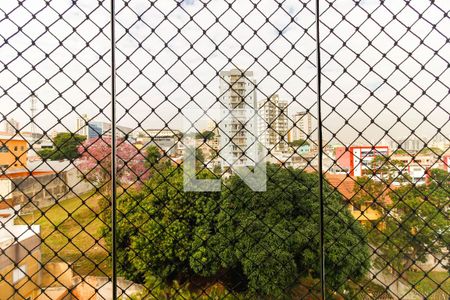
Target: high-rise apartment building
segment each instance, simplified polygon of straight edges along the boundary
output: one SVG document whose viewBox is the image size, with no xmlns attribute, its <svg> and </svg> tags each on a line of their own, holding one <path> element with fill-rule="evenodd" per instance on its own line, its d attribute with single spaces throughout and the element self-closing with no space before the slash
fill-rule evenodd
<svg viewBox="0 0 450 300">
<path fill-rule="evenodd" d="M 252 71 L 244 71 L 237 69 L 231 69 L 233 70 L 220 72 L 220 87 L 221 119 L 219 123 L 220 146 L 220 156 L 222 160 L 222 167 L 235 166 L 253 166 L 257 161 L 258 147 L 256 144 L 258 126 L 257 121 L 256 82 L 254 79 Z"/>
<path fill-rule="evenodd" d="M 79 116 L 76 120 L 76 133 L 80 135 L 88 136 L 88 115 L 86 114 L 82 114 L 80 118 Z"/>
<path fill-rule="evenodd" d="M 314 118 L 312 114 L 306 111 L 301 111 L 303 112 L 298 112 L 293 115 L 293 119 L 294 123 L 291 132 L 291 140 L 289 141 L 303 140 L 307 140 L 312 138 L 311 135 L 313 131 L 313 120 Z"/>
<path fill-rule="evenodd" d="M 259 121 L 259 132 L 260 134 L 259 139 L 262 143 L 270 152 L 275 151 L 283 152 L 288 150 L 288 132 L 289 128 L 288 123 L 288 102 L 280 99 L 278 95 L 275 94 L 268 99 L 264 99 L 258 103 L 259 109 L 259 113 L 261 118 Z"/>
</svg>

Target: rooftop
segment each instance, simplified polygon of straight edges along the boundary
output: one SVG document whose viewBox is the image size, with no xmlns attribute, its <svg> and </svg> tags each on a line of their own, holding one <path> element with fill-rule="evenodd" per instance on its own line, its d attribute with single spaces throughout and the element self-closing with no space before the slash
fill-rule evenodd
<svg viewBox="0 0 450 300">
<path fill-rule="evenodd" d="M 1 132 L 0 130 L 0 140 L 15 141 L 25 141 L 25 139 L 18 134 L 13 134 L 6 132 Z"/>
<path fill-rule="evenodd" d="M 0 249 L 4 249 L 8 248 L 11 244 L 23 241 L 29 238 L 40 234 L 40 225 L 15 225 L 14 223 L 17 213 L 21 206 L 16 206 L 13 208 L 9 208 L 0 210 L 0 222 L 1 226 L 0 235 Z"/>
</svg>

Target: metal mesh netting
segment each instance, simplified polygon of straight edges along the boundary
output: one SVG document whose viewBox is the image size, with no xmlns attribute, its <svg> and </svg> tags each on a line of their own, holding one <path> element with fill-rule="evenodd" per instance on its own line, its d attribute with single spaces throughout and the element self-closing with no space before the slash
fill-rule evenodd
<svg viewBox="0 0 450 300">
<path fill-rule="evenodd" d="M 448 252 L 450 144 L 449 2 L 443 1 L 274 1 L 270 0 L 98 1 L 27 1 L 8 1 L 0 4 L 1 67 L 0 192 L 0 299 L 356 299 L 448 299 L 450 288 Z"/>
<path fill-rule="evenodd" d="M 99 118 L 110 120 L 110 89 L 109 4 L 100 2 L 95 3 L 70 1 L 8 1 L 1 4 L 1 70 L 2 156 L 1 228 L 0 299 L 60 299 L 66 295 L 83 298 L 81 291 L 94 291 L 108 286 L 88 280 L 90 276 L 109 277 L 111 273 L 108 260 L 109 250 L 104 242 L 100 228 L 108 225 L 99 216 L 105 208 L 99 204 L 110 200 L 103 187 L 85 179 L 80 175 L 90 170 L 79 168 L 75 159 L 78 155 L 76 147 L 87 135 L 80 126 L 74 126 L 77 118 L 82 118 L 88 112 L 90 122 Z M 108 159 L 107 155 L 94 164 L 107 166 L 103 161 Z M 105 179 L 109 176 L 106 170 Z"/>
<path fill-rule="evenodd" d="M 370 269 L 366 280 L 358 283 L 359 294 L 365 297 L 395 297 L 407 299 L 443 299 L 448 297 L 449 291 L 445 286 L 448 282 L 448 196 L 449 98 L 448 90 L 450 81 L 448 66 L 449 42 L 448 21 L 449 7 L 443 2 L 423 2 L 417 1 L 389 3 L 363 2 L 354 5 L 329 3 L 328 7 L 324 4 L 321 20 L 323 26 L 321 48 L 325 61 L 323 68 L 323 126 L 327 135 L 324 149 L 336 143 L 348 146 L 335 148 L 335 153 L 326 156 L 325 175 L 339 187 L 347 189 L 343 196 L 352 204 L 352 213 L 367 229 L 366 237 L 372 252 Z M 340 237 L 331 233 L 334 241 L 339 242 Z M 371 287 L 374 283 L 389 290 Z M 350 247 L 347 253 L 351 256 L 354 252 Z M 440 272 L 443 277 L 439 279 L 435 276 Z"/>
</svg>

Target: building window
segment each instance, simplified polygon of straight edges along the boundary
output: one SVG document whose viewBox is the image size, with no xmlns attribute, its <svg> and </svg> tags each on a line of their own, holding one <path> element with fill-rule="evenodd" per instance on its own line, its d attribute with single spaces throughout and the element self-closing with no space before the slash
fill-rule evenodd
<svg viewBox="0 0 450 300">
<path fill-rule="evenodd" d="M 26 265 L 22 265 L 24 266 L 19 266 L 19 267 L 14 269 L 13 272 L 12 276 L 13 278 L 13 284 L 17 283 L 18 282 L 27 276 L 26 275 L 27 270 Z"/>
<path fill-rule="evenodd" d="M 9 152 L 7 147 L 3 145 L 4 146 L 0 146 L 0 153 L 5 153 Z"/>
<path fill-rule="evenodd" d="M 21 151 L 24 151 L 25 149 L 25 147 L 23 146 L 21 146 Z"/>
<path fill-rule="evenodd" d="M 14 151 L 18 151 L 18 147 L 16 145 L 14 148 Z"/>
</svg>

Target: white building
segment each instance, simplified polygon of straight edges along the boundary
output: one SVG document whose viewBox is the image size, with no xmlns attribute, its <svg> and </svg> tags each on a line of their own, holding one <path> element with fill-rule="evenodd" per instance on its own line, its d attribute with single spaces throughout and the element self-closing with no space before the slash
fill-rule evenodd
<svg viewBox="0 0 450 300">
<path fill-rule="evenodd" d="M 18 130 L 20 129 L 19 126 L 20 126 L 19 122 L 12 118 L 6 118 L 0 122 L 0 131 L 5 132 L 11 134 L 15 134 L 20 131 Z"/>
<path fill-rule="evenodd" d="M 389 146 L 392 151 L 400 150 L 400 149 L 412 154 L 417 153 L 425 148 L 425 140 L 422 140 L 417 137 L 413 136 L 409 136 L 411 137 L 405 137 L 389 141 Z"/>
<path fill-rule="evenodd" d="M 0 209 L 0 274 L 1 279 L 0 282 L 0 295 L 1 299 L 38 299 L 32 296 L 40 294 L 40 288 L 42 280 L 41 250 L 40 225 L 16 225 L 15 221 L 21 206 L 12 207 L 0 201 L 3 205 Z"/>
<path fill-rule="evenodd" d="M 77 117 L 76 122 L 76 133 L 80 135 L 88 136 L 88 115 L 86 114 L 82 114 L 81 117 Z"/>
<path fill-rule="evenodd" d="M 288 150 L 288 132 L 289 128 L 288 123 L 288 102 L 280 99 L 276 94 L 268 99 L 263 100 L 258 103 L 259 109 L 259 113 L 261 117 L 259 120 L 259 131 L 260 135 L 259 139 L 270 152 L 276 151 L 280 152 L 284 152 Z"/>
<path fill-rule="evenodd" d="M 308 112 L 304 111 L 300 112 L 298 112 L 293 115 L 293 119 L 294 123 L 291 132 L 290 141 L 303 140 L 310 140 L 312 139 L 311 135 L 313 131 L 313 120 L 314 118 L 312 114 Z"/>
<path fill-rule="evenodd" d="M 9 247 L 14 243 L 18 243 L 25 240 L 30 237 L 37 236 L 39 237 L 40 231 L 40 225 L 15 225 L 14 221 L 17 216 L 17 211 L 20 211 L 20 206 L 16 206 L 12 207 L 8 205 L 6 205 L 7 208 L 0 209 L 0 248 L 5 249 Z"/>
<path fill-rule="evenodd" d="M 144 148 L 153 145 L 157 147 L 161 150 L 168 155 L 175 155 L 177 151 L 178 144 L 182 133 L 178 130 L 166 128 L 162 129 L 148 129 L 143 132 L 140 132 L 137 138 L 137 142 L 142 144 Z"/>
<path fill-rule="evenodd" d="M 212 132 L 214 134 L 213 138 L 208 141 L 208 145 L 214 150 L 218 152 L 219 150 L 219 145 L 220 135 L 218 125 L 216 122 L 212 121 L 208 122 L 208 130 Z"/>
<path fill-rule="evenodd" d="M 220 145 L 220 156 L 222 160 L 222 167 L 235 166 L 252 166 L 257 162 L 258 146 L 256 143 L 258 127 L 257 119 L 256 82 L 253 77 L 253 71 L 242 71 L 238 69 L 231 69 L 233 70 L 220 72 L 220 87 L 221 121 L 217 124 L 219 125 Z"/>
</svg>

